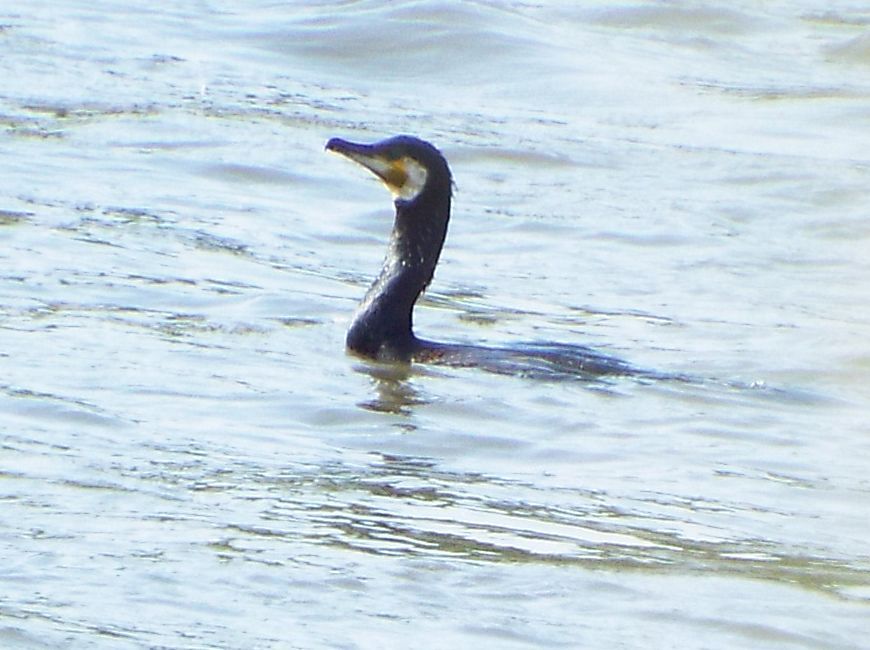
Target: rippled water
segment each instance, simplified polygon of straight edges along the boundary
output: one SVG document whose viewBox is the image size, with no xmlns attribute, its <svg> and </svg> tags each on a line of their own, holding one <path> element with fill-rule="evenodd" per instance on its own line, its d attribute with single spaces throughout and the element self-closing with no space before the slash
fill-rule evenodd
<svg viewBox="0 0 870 650">
<path fill-rule="evenodd" d="M 870 306 L 870 194 L 870 13 L 862 2 L 588 3 L 323 1 L 306 3 L 167 2 L 156 5 L 62 0 L 0 9 L 0 372 L 0 553 L 0 646 L 12 648 L 286 648 L 495 647 L 864 648 L 870 615 L 870 482 Z M 402 131 L 437 142 L 452 163 L 457 186 L 454 219 L 436 279 L 415 318 L 421 336 L 505 346 L 521 341 L 580 344 L 693 382 L 617 379 L 595 384 L 495 375 L 473 369 L 376 367 L 343 354 L 347 320 L 378 267 L 391 219 L 388 195 L 364 173 L 321 151 L 331 135 L 369 142 Z"/>
</svg>

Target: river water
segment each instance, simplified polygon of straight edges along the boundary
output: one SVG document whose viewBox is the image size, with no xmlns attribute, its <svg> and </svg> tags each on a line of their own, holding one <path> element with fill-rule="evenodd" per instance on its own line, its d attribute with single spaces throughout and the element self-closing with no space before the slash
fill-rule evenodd
<svg viewBox="0 0 870 650">
<path fill-rule="evenodd" d="M 870 618 L 870 305 L 870 12 L 864 2 L 475 2 L 358 0 L 299 2 L 33 0 L 0 8 L 0 609 L 2 648 L 827 648 L 866 649 Z M 420 335 L 431 339 L 505 346 L 518 342 L 578 343 L 656 371 L 690 375 L 697 380 L 542 381 L 475 370 L 417 366 L 409 372 L 369 366 L 343 352 L 348 318 L 379 266 L 391 220 L 389 196 L 366 172 L 322 151 L 332 135 L 367 143 L 396 133 L 415 133 L 438 144 L 452 164 L 456 185 L 454 215 L 441 266 L 414 319 Z"/>
</svg>

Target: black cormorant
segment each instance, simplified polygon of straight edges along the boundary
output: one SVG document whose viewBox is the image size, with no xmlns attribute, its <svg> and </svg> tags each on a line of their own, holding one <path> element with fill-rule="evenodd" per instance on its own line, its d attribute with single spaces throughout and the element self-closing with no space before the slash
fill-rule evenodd
<svg viewBox="0 0 870 650">
<path fill-rule="evenodd" d="M 634 371 L 629 365 L 584 347 L 561 344 L 531 344 L 518 348 L 506 349 L 436 343 L 416 338 L 412 325 L 413 308 L 419 296 L 431 281 L 445 240 L 451 207 L 452 187 L 451 172 L 443 155 L 432 144 L 412 136 L 400 135 L 371 144 L 360 144 L 333 137 L 326 145 L 326 149 L 344 156 L 360 164 L 378 176 L 394 196 L 395 219 L 383 268 L 357 309 L 347 335 L 347 348 L 355 354 L 378 361 L 393 362 L 425 361 L 465 366 L 479 366 L 497 372 L 550 376 L 577 375 L 627 374 Z"/>
</svg>

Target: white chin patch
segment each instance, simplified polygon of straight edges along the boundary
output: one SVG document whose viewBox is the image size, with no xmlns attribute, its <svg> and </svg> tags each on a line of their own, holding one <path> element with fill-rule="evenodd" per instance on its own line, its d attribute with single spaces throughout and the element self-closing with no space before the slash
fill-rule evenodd
<svg viewBox="0 0 870 650">
<path fill-rule="evenodd" d="M 410 201 L 416 198 L 422 191 L 426 184 L 428 173 L 426 168 L 413 158 L 407 156 L 397 160 L 390 161 L 379 158 L 351 152 L 341 154 L 370 170 L 380 178 L 395 198 Z"/>
<path fill-rule="evenodd" d="M 425 167 L 412 158 L 407 157 L 402 160 L 402 164 L 406 177 L 404 183 L 400 186 L 388 186 L 395 197 L 406 201 L 410 201 L 416 198 L 422 191 L 426 184 L 428 173 Z"/>
</svg>

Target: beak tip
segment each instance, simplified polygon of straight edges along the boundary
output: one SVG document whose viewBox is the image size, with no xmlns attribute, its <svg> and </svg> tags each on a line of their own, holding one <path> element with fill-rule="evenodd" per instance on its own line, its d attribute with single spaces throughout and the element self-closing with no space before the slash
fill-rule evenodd
<svg viewBox="0 0 870 650">
<path fill-rule="evenodd" d="M 346 148 L 347 142 L 341 138 L 333 137 L 328 140 L 325 146 L 325 151 L 340 153 L 347 149 Z"/>
</svg>

